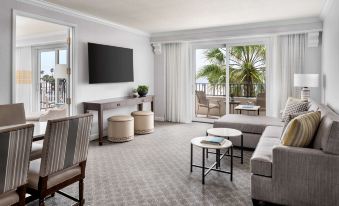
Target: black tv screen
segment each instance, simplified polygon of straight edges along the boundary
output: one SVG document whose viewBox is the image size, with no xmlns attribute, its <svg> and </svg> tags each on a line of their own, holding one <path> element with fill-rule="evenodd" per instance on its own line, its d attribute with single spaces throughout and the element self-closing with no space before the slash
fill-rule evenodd
<svg viewBox="0 0 339 206">
<path fill-rule="evenodd" d="M 92 43 L 88 43 L 89 67 L 89 83 L 93 84 L 94 83 L 101 83 L 124 82 L 134 82 L 133 69 L 133 49 L 124 48 L 112 46 L 103 45 Z"/>
</svg>

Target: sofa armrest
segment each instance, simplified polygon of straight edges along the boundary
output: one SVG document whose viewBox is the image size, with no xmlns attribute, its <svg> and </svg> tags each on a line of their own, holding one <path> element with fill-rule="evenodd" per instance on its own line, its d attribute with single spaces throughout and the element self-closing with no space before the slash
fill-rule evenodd
<svg viewBox="0 0 339 206">
<path fill-rule="evenodd" d="M 281 198 L 288 201 L 288 204 L 303 205 L 306 203 L 311 203 L 315 205 L 336 205 L 338 200 L 337 194 L 339 194 L 339 178 L 338 174 L 339 170 L 339 155 L 335 155 L 327 154 L 319 149 L 291 147 L 279 145 L 273 148 L 273 160 L 272 173 L 273 187 L 280 192 Z"/>
</svg>

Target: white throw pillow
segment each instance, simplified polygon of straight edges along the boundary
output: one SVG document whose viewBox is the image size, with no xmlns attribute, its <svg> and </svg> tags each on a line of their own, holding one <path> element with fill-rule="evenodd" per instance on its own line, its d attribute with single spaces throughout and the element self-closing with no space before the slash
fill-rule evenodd
<svg viewBox="0 0 339 206">
<path fill-rule="evenodd" d="M 289 115 L 306 111 L 308 110 L 308 102 L 303 101 L 303 100 L 291 97 L 289 97 L 286 104 L 284 111 L 282 115 L 282 121 L 284 121 L 284 123 L 289 116 Z"/>
</svg>

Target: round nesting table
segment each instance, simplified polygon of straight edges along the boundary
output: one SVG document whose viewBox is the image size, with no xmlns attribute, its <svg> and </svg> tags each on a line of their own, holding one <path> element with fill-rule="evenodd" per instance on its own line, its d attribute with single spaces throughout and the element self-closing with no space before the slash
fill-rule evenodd
<svg viewBox="0 0 339 206">
<path fill-rule="evenodd" d="M 203 137 L 197 137 L 191 140 L 191 156 L 190 167 L 192 173 L 193 171 L 193 167 L 201 168 L 202 170 L 202 184 L 205 184 L 205 177 L 210 171 L 214 171 L 223 173 L 230 174 L 230 179 L 232 182 L 233 178 L 233 146 L 232 142 L 226 139 L 225 140 L 222 145 L 217 145 L 201 143 L 201 141 L 209 137 L 205 136 Z M 225 153 L 221 155 L 220 152 L 221 149 L 230 149 L 231 153 L 231 154 L 227 156 L 230 156 L 230 171 L 225 171 L 220 169 L 220 160 L 226 155 L 226 151 Z M 215 162 L 209 167 L 205 167 L 205 158 L 207 153 L 206 152 L 207 149 L 215 149 L 216 151 L 216 162 Z M 202 165 L 197 165 L 193 164 L 193 146 L 197 147 L 202 148 Z M 204 171 L 207 170 L 206 172 Z"/>
<path fill-rule="evenodd" d="M 235 129 L 227 128 L 211 128 L 206 131 L 206 135 L 209 136 L 209 135 L 212 136 L 221 137 L 225 138 L 229 140 L 230 137 L 240 137 L 241 139 L 240 152 L 241 152 L 240 156 L 233 155 L 235 156 L 233 157 L 240 158 L 241 160 L 241 164 L 243 164 L 243 135 L 241 131 Z M 207 159 L 208 157 L 208 153 L 212 153 L 207 150 Z"/>
</svg>

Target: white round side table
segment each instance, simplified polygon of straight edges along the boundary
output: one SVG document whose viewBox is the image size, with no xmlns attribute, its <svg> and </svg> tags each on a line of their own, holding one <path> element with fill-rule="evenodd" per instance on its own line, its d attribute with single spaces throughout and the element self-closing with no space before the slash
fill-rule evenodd
<svg viewBox="0 0 339 206">
<path fill-rule="evenodd" d="M 226 138 L 229 140 L 230 137 L 240 137 L 241 139 L 241 144 L 240 149 L 241 155 L 239 156 L 234 155 L 233 157 L 240 158 L 241 160 L 241 164 L 243 164 L 243 135 L 241 131 L 235 129 L 227 128 L 211 128 L 207 130 L 206 133 L 207 136 L 213 136 Z M 208 158 L 208 153 L 212 153 L 207 151 L 207 156 Z"/>
<path fill-rule="evenodd" d="M 230 179 L 232 182 L 233 178 L 233 145 L 231 141 L 227 140 L 221 145 L 215 145 L 211 144 L 201 143 L 201 141 L 209 137 L 205 136 L 203 137 L 197 137 L 191 140 L 191 162 L 190 160 L 191 165 L 190 166 L 191 172 L 193 172 L 193 167 L 201 168 L 202 170 L 202 184 L 205 184 L 205 177 L 210 171 L 214 171 L 223 173 L 230 174 Z M 230 149 L 231 153 L 229 156 L 230 156 L 230 171 L 225 171 L 220 169 L 220 160 L 226 155 L 226 151 L 225 153 L 221 155 L 220 152 L 221 149 Z M 206 150 L 208 149 L 215 149 L 216 151 L 216 162 L 215 162 L 209 167 L 205 167 Z M 193 164 L 193 146 L 199 147 L 202 148 L 202 166 Z M 207 170 L 206 172 L 204 171 Z"/>
</svg>

